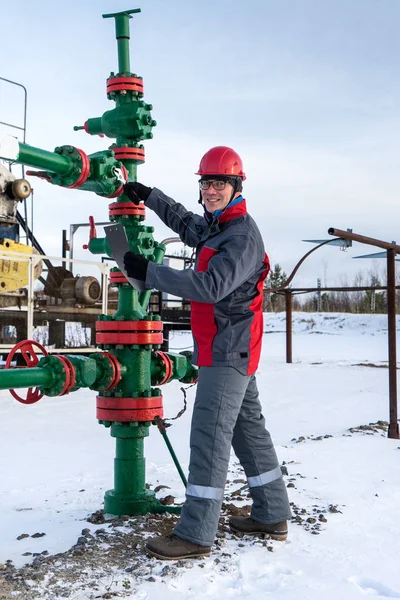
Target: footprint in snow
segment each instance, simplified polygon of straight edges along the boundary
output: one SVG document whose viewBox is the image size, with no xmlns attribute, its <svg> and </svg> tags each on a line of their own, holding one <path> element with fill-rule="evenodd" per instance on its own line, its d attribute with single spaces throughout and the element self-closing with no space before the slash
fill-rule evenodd
<svg viewBox="0 0 400 600">
<path fill-rule="evenodd" d="M 352 577 L 348 580 L 362 591 L 370 595 L 378 596 L 386 598 L 400 598 L 400 593 L 375 580 L 366 578 Z"/>
</svg>

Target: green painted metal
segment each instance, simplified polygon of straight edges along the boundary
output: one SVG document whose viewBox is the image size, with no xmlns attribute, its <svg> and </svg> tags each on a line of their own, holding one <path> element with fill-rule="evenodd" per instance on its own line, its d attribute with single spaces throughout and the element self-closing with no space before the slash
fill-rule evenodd
<svg viewBox="0 0 400 600">
<path fill-rule="evenodd" d="M 102 134 L 114 140 L 109 149 L 91 154 L 88 162 L 85 154 L 72 146 L 60 146 L 52 153 L 21 143 L 18 162 L 42 169 L 51 183 L 62 186 L 74 186 L 107 197 L 115 196 L 122 184 L 120 179 L 121 169 L 125 167 L 131 181 L 136 181 L 138 165 L 144 162 L 142 141 L 153 137 L 152 130 L 156 123 L 151 114 L 152 105 L 144 102 L 140 76 L 130 72 L 129 23 L 132 14 L 139 13 L 140 9 L 102 15 L 105 18 L 114 18 L 118 52 L 118 74 L 110 73 L 107 98 L 115 102 L 115 107 L 99 117 L 88 118 L 84 126 L 76 126 L 75 130 L 85 129 L 88 134 L 95 135 Z M 114 398 L 141 398 L 162 396 L 161 389 L 154 387 L 165 379 L 165 364 L 158 354 L 160 344 L 110 344 L 102 344 L 99 348 L 115 356 L 119 364 L 121 378 L 117 383 L 115 379 L 115 367 L 103 353 L 97 352 L 89 356 L 66 355 L 74 369 L 75 383 L 71 391 L 84 387 L 99 391 L 99 396 Z M 161 505 L 154 493 L 146 488 L 145 476 L 144 438 L 148 436 L 151 422 L 112 422 L 103 420 L 99 423 L 110 429 L 111 436 L 116 439 L 116 454 L 114 464 L 114 488 L 105 493 L 105 513 L 134 515 L 150 512 L 179 512 L 181 507 Z M 0 372 L 0 389 L 37 386 L 43 394 L 53 397 L 64 392 L 66 384 L 65 366 L 56 356 L 42 357 L 37 367 Z M 111 222 L 123 223 L 130 249 L 161 265 L 167 248 L 153 239 L 154 228 L 143 223 L 145 213 L 131 214 L 127 211 L 123 215 L 110 215 Z M 151 289 L 138 293 L 128 283 L 116 283 L 118 290 L 118 308 L 114 315 L 100 315 L 99 320 L 111 322 L 160 321 L 160 316 L 148 313 Z M 172 365 L 171 378 L 191 383 L 197 376 L 197 369 L 190 364 L 190 353 L 168 354 Z M 112 255 L 106 238 L 92 238 L 87 246 L 92 254 Z M 186 479 L 164 428 L 160 430 L 185 486 Z M 115 78 L 134 78 L 134 89 L 114 89 Z M 114 204 L 128 202 L 127 196 L 121 195 L 110 201 Z M 119 148 L 135 149 L 134 157 Z M 114 154 L 117 150 L 122 159 L 117 161 Z M 116 266 L 111 272 L 119 271 Z"/>
<path fill-rule="evenodd" d="M 0 370 L 0 389 L 16 389 L 28 387 L 41 386 L 49 386 L 53 380 L 53 374 L 51 368 L 45 369 L 38 367 L 34 367 L 32 368 L 13 368 Z"/>
<path fill-rule="evenodd" d="M 42 169 L 42 175 L 53 184 L 69 188 L 77 183 L 84 168 L 81 154 L 74 146 L 65 146 L 57 147 L 53 153 L 19 142 L 19 154 L 15 162 L 21 164 Z M 107 150 L 98 152 L 88 156 L 90 163 L 90 170 L 88 176 L 78 187 L 82 190 L 94 192 L 98 195 L 108 197 L 115 193 L 121 186 L 119 175 L 122 163 L 115 159 L 113 150 Z"/>
<path fill-rule="evenodd" d="M 197 377 L 198 373 L 198 369 L 192 365 L 190 361 L 193 352 L 175 354 L 167 352 L 165 353 L 172 363 L 172 373 L 169 380 L 176 379 L 184 383 L 192 383 Z M 162 380 L 163 382 L 165 375 L 165 365 L 160 355 L 154 352 L 152 354 L 151 369 L 151 381 L 152 385 L 159 385 Z"/>
<path fill-rule="evenodd" d="M 105 112 L 102 117 L 90 118 L 86 121 L 86 130 L 89 134 L 94 135 L 102 134 L 110 138 L 123 138 L 129 140 L 131 146 L 135 147 L 131 142 L 138 142 L 145 139 L 152 139 L 153 135 L 150 130 L 157 124 L 150 114 L 151 106 L 143 101 L 128 97 L 123 105 L 121 104 L 115 108 Z"/>
<path fill-rule="evenodd" d="M 118 57 L 119 73 L 130 73 L 130 57 L 129 46 L 130 32 L 129 23 L 130 15 L 136 13 L 140 13 L 141 9 L 134 9 L 117 13 L 105 14 L 102 18 L 115 18 L 115 28 L 118 47 Z"/>
<path fill-rule="evenodd" d="M 148 512 L 156 512 L 159 504 L 153 491 L 146 489 L 145 476 L 144 438 L 148 436 L 150 423 L 131 423 L 127 424 L 113 423 L 111 427 L 111 436 L 116 438 L 116 456 L 114 462 L 114 489 L 106 492 L 104 500 L 104 509 L 105 513 L 120 515 L 125 514 L 129 515 L 144 514 Z"/>
<path fill-rule="evenodd" d="M 188 483 L 185 475 L 178 460 L 174 450 L 166 432 L 164 427 L 164 429 L 160 431 L 162 432 L 161 433 L 169 451 L 175 465 L 177 469 L 181 479 L 186 489 Z"/>
<path fill-rule="evenodd" d="M 70 174 L 74 169 L 74 159 L 70 156 L 44 150 L 23 143 L 19 143 L 19 154 L 16 162 L 29 166 L 39 168 L 62 176 Z"/>
<path fill-rule="evenodd" d="M 89 240 L 88 248 L 91 254 L 107 254 L 110 258 L 112 255 L 109 245 L 106 238 L 93 238 Z"/>
<path fill-rule="evenodd" d="M 105 390 L 113 383 L 114 375 L 114 371 L 112 367 L 108 358 L 102 353 L 97 353 L 97 352 L 90 355 L 91 360 L 96 362 L 97 371 L 96 378 L 93 383 L 89 386 L 91 390 L 101 391 Z M 126 370 L 125 366 L 121 366 L 121 373 L 123 376 L 126 374 Z"/>
<path fill-rule="evenodd" d="M 147 314 L 139 302 L 138 293 L 127 283 L 119 286 L 118 305 L 118 309 L 114 316 L 114 320 L 122 320 L 129 321 L 141 319 Z"/>
<path fill-rule="evenodd" d="M 75 373 L 76 383 L 73 389 L 76 389 L 84 387 L 89 387 L 93 386 L 100 375 L 100 369 L 97 361 L 90 357 L 75 355 L 65 355 L 75 368 Z"/>
</svg>

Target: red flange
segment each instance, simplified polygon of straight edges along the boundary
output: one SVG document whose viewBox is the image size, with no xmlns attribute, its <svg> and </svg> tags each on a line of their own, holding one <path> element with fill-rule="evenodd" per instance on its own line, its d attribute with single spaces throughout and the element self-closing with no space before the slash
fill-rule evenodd
<svg viewBox="0 0 400 600">
<path fill-rule="evenodd" d="M 148 345 L 153 344 L 158 345 L 163 343 L 163 336 L 162 331 L 163 325 L 161 321 L 117 321 L 96 321 L 96 344 L 129 345 L 135 344 Z"/>
<path fill-rule="evenodd" d="M 163 341 L 163 333 L 132 333 L 128 332 L 112 333 L 108 332 L 102 333 L 101 332 L 96 334 L 96 344 L 126 345 L 131 345 L 135 344 L 142 345 L 161 345 Z"/>
<path fill-rule="evenodd" d="M 62 390 L 58 395 L 59 396 L 65 395 L 69 393 L 75 385 L 76 383 L 75 369 L 70 360 L 66 356 L 60 355 L 53 355 L 59 359 L 62 364 L 65 373 L 66 379 L 64 386 Z"/>
<path fill-rule="evenodd" d="M 123 146 L 124 147 L 116 147 L 112 148 L 114 155 L 117 160 L 132 160 L 136 161 L 145 162 L 145 152 L 143 148 Z"/>
<path fill-rule="evenodd" d="M 121 215 L 134 215 L 141 216 L 145 217 L 145 209 L 144 204 L 136 205 L 132 202 L 114 202 L 109 205 L 109 216 L 111 217 Z"/>
<path fill-rule="evenodd" d="M 110 410 L 147 409 L 155 409 L 163 406 L 163 396 L 143 397 L 134 398 L 130 397 L 126 398 L 97 396 L 97 401 L 96 406 L 98 408 Z"/>
<path fill-rule="evenodd" d="M 11 363 L 17 350 L 20 350 L 27 366 L 27 367 L 31 368 L 36 366 L 40 360 L 34 351 L 33 346 L 39 348 L 44 357 L 48 355 L 48 354 L 44 347 L 39 343 L 32 340 L 23 340 L 15 345 L 9 354 L 6 361 L 5 368 L 6 369 L 10 368 Z M 32 388 L 29 387 L 26 398 L 22 398 L 16 393 L 14 389 L 9 390 L 11 394 L 15 399 L 24 404 L 31 404 L 36 402 L 44 396 L 40 393 L 39 388 L 35 388 L 32 392 Z"/>
<path fill-rule="evenodd" d="M 128 331 L 132 332 L 139 331 L 148 331 L 155 332 L 162 331 L 163 327 L 163 323 L 160 321 L 140 320 L 130 321 L 123 321 L 114 320 L 110 321 L 96 321 L 96 331 L 112 331 L 116 332 L 123 331 Z"/>
<path fill-rule="evenodd" d="M 117 422 L 152 422 L 156 416 L 163 417 L 163 400 L 162 396 L 131 398 L 113 398 L 97 396 L 96 406 L 97 406 L 96 416 L 98 420 Z"/>
<path fill-rule="evenodd" d="M 118 271 L 111 271 L 110 274 L 110 282 L 111 284 L 124 283 L 128 283 L 128 281 L 123 273 Z"/>
<path fill-rule="evenodd" d="M 104 352 L 103 354 L 109 361 L 113 371 L 112 379 L 108 387 L 103 390 L 108 391 L 115 388 L 121 380 L 121 367 L 119 362 L 117 358 L 112 354 Z"/>
<path fill-rule="evenodd" d="M 77 188 L 84 184 L 89 176 L 90 172 L 90 160 L 84 151 L 77 148 L 74 149 L 81 155 L 82 165 L 81 172 L 79 178 L 72 184 L 65 187 L 70 188 Z"/>
<path fill-rule="evenodd" d="M 106 84 L 107 94 L 118 91 L 124 90 L 129 91 L 133 91 L 142 94 L 144 93 L 143 80 L 139 78 L 135 77 L 114 77 L 108 79 Z"/>
<path fill-rule="evenodd" d="M 173 365 L 171 360 L 169 356 L 165 353 L 161 351 L 157 351 L 156 354 L 160 357 L 163 362 L 165 366 L 165 374 L 163 379 L 156 385 L 162 385 L 168 382 L 172 375 L 173 371 Z"/>
</svg>

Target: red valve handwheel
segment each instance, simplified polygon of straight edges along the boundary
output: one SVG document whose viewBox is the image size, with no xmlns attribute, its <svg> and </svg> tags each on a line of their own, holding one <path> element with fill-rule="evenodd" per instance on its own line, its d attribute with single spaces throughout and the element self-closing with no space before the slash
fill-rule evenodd
<svg viewBox="0 0 400 600">
<path fill-rule="evenodd" d="M 44 347 L 39 343 L 32 340 L 23 340 L 15 345 L 8 356 L 5 366 L 6 369 L 10 368 L 11 362 L 18 349 L 20 350 L 27 367 L 33 367 L 37 365 L 39 361 L 39 359 L 33 348 L 35 346 L 40 349 L 43 356 L 47 356 L 48 354 Z M 16 393 L 14 389 L 9 390 L 12 396 L 18 401 L 24 404 L 31 404 L 36 402 L 42 398 L 43 394 L 40 393 L 39 388 L 33 389 L 29 387 L 26 398 L 22 398 Z"/>
</svg>

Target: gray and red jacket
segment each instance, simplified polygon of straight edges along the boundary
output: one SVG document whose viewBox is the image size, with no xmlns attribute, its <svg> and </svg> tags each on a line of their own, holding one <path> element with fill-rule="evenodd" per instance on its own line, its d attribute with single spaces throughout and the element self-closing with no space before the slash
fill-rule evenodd
<svg viewBox="0 0 400 600">
<path fill-rule="evenodd" d="M 166 266 L 149 262 L 145 284 L 147 289 L 156 289 L 191 300 L 191 323 L 194 342 L 193 363 L 199 366 L 233 366 L 248 376 L 256 371 L 260 358 L 263 329 L 262 303 L 263 299 L 263 283 L 269 271 L 269 263 L 258 226 L 246 211 L 246 202 L 241 196 L 209 224 L 206 219 L 187 210 L 157 188 L 153 189 L 146 202 L 146 206 L 153 210 L 168 227 L 178 234 L 184 244 L 196 248 L 195 269 L 176 270 Z"/>
</svg>

